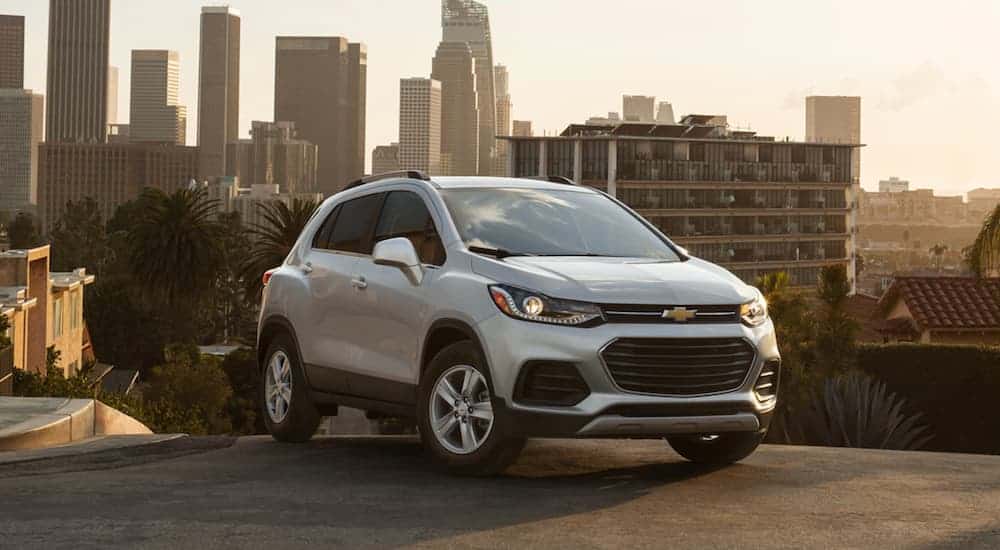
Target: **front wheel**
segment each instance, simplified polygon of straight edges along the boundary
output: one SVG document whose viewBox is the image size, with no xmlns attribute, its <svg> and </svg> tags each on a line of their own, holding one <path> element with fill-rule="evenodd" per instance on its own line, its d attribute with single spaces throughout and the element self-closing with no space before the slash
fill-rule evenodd
<svg viewBox="0 0 1000 550">
<path fill-rule="evenodd" d="M 485 361 L 476 346 L 470 342 L 460 342 L 444 348 L 432 360 L 421 381 L 419 392 L 417 418 L 422 442 L 434 461 L 455 473 L 469 475 L 491 475 L 501 472 L 516 459 L 524 445 L 524 439 L 506 436 L 506 418 L 494 411 L 490 380 Z"/>
<path fill-rule="evenodd" d="M 714 435 L 672 436 L 666 438 L 671 447 L 684 458 L 694 463 L 716 465 L 724 465 L 737 462 L 751 455 L 757 448 L 763 440 L 764 434 L 753 432 L 739 432 Z"/>
</svg>

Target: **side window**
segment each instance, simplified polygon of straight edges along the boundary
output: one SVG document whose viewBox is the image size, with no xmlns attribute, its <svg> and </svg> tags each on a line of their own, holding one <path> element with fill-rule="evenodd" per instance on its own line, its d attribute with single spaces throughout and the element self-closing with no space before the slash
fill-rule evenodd
<svg viewBox="0 0 1000 550">
<path fill-rule="evenodd" d="M 340 205 L 337 205 L 327 217 L 314 237 L 312 247 L 318 249 L 329 249 L 329 241 L 332 230 L 338 214 L 340 210 Z"/>
<path fill-rule="evenodd" d="M 392 238 L 403 237 L 407 238 L 414 244 L 422 263 L 440 266 L 445 262 L 445 250 L 430 214 L 422 198 L 415 193 L 406 191 L 393 191 L 387 197 L 375 233 L 375 242 Z"/>
<path fill-rule="evenodd" d="M 342 204 L 334 222 L 326 248 L 337 251 L 365 254 L 370 254 L 373 246 L 370 238 L 371 232 L 383 195 L 375 194 L 352 200 Z"/>
</svg>

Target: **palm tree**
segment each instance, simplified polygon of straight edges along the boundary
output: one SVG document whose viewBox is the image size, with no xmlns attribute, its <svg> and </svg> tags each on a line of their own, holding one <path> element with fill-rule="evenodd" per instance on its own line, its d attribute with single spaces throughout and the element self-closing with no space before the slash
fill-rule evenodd
<svg viewBox="0 0 1000 550">
<path fill-rule="evenodd" d="M 934 258 L 934 262 L 937 268 L 941 269 L 943 262 L 942 256 L 950 249 L 947 245 L 941 244 L 939 243 L 929 248 L 928 253 Z"/>
<path fill-rule="evenodd" d="M 218 270 L 221 256 L 218 243 L 219 225 L 216 219 L 217 201 L 209 198 L 203 189 L 183 189 L 167 194 L 157 189 L 148 188 L 139 199 L 137 216 L 127 235 L 130 270 L 143 295 L 178 313 L 191 310 L 191 306 L 199 304 L 213 291 L 213 282 Z"/>
<path fill-rule="evenodd" d="M 967 260 L 971 269 L 980 277 L 995 275 L 1000 269 L 1000 205 L 998 205 L 985 221 L 979 234 L 971 247 L 967 252 Z"/>
<path fill-rule="evenodd" d="M 315 200 L 295 198 L 290 204 L 280 201 L 274 201 L 258 204 L 260 214 L 264 221 L 251 229 L 253 241 L 249 255 L 243 266 L 245 297 L 248 301 L 255 302 L 259 299 L 262 289 L 262 276 L 266 271 L 282 264 L 288 255 L 306 225 L 319 205 Z"/>
</svg>

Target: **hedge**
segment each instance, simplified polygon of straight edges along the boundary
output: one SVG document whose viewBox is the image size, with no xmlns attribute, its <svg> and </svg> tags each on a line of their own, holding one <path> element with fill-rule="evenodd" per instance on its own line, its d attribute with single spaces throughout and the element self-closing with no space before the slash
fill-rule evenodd
<svg viewBox="0 0 1000 550">
<path fill-rule="evenodd" d="M 982 347 L 957 345 L 897 344 L 864 344 L 858 349 L 858 365 L 860 369 L 885 382 L 889 389 L 907 400 L 911 409 L 924 414 L 924 419 L 933 429 L 936 438 L 927 445 L 928 450 L 977 453 L 1000 454 L 1000 347 Z"/>
</svg>

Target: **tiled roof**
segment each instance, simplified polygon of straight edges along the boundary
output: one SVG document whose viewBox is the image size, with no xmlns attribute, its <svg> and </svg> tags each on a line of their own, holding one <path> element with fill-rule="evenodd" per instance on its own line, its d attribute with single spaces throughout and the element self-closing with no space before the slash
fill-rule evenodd
<svg viewBox="0 0 1000 550">
<path fill-rule="evenodd" d="M 933 329 L 1000 329 L 1000 278 L 978 279 L 971 277 L 898 277 L 882 299 L 883 305 L 889 305 L 899 299 L 904 301 L 914 319 L 922 330 Z"/>
</svg>

